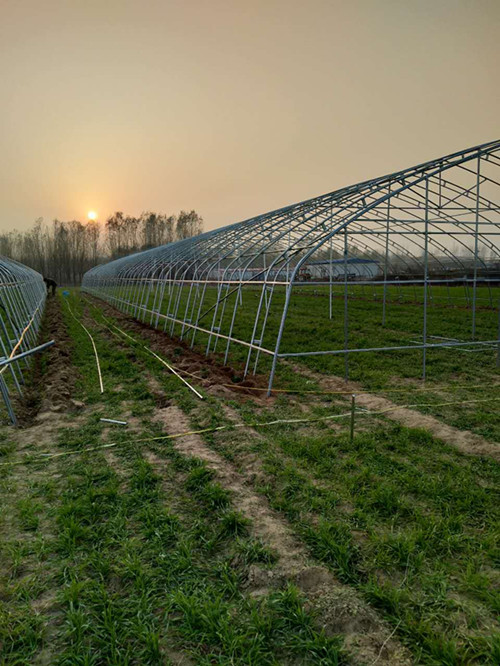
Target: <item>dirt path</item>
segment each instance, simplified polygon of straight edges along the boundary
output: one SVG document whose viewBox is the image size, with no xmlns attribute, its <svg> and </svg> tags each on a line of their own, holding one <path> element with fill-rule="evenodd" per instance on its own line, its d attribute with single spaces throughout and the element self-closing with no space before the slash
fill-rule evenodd
<svg viewBox="0 0 500 666">
<path fill-rule="evenodd" d="M 314 565 L 311 561 L 304 546 L 297 540 L 286 520 L 270 508 L 266 499 L 255 492 L 251 485 L 251 479 L 260 472 L 257 458 L 245 466 L 245 475 L 240 474 L 231 463 L 225 460 L 207 445 L 198 434 L 173 440 L 175 448 L 184 455 L 193 456 L 203 460 L 216 474 L 220 482 L 232 493 L 235 505 L 244 515 L 252 520 L 254 534 L 279 554 L 278 566 L 273 570 L 266 570 L 253 566 L 248 584 L 253 595 L 265 594 L 270 588 L 283 585 L 287 581 L 292 581 L 304 592 L 317 613 L 320 624 L 328 635 L 344 634 L 347 648 L 363 662 L 369 663 L 377 659 L 379 664 L 405 664 L 410 663 L 406 650 L 391 635 L 390 629 L 352 588 L 338 582 L 326 568 Z M 189 431 L 191 427 L 188 418 L 178 407 L 172 405 L 156 411 L 156 420 L 161 423 L 166 433 L 171 434 Z"/>
<path fill-rule="evenodd" d="M 409 428 L 421 428 L 426 430 L 449 445 L 453 446 L 463 453 L 479 456 L 488 456 L 500 462 L 500 445 L 488 441 L 478 435 L 466 430 L 462 430 L 446 424 L 434 417 L 409 408 L 401 407 L 388 399 L 374 394 L 362 394 L 363 388 L 355 382 L 347 382 L 342 378 L 334 376 L 326 376 L 298 365 L 291 365 L 294 371 L 316 381 L 324 391 L 349 391 L 356 394 L 356 404 L 375 412 L 386 412 L 382 415 Z M 350 395 L 344 397 L 350 400 Z"/>
<path fill-rule="evenodd" d="M 28 383 L 25 389 L 23 398 L 17 401 L 15 408 L 21 428 L 49 419 L 57 414 L 73 409 L 77 409 L 82 405 L 72 399 L 75 377 L 75 373 L 71 361 L 71 342 L 67 328 L 64 322 L 59 298 L 47 298 L 46 305 L 39 336 L 39 344 L 54 339 L 56 343 L 41 354 L 34 355 L 34 360 L 28 376 Z"/>
</svg>

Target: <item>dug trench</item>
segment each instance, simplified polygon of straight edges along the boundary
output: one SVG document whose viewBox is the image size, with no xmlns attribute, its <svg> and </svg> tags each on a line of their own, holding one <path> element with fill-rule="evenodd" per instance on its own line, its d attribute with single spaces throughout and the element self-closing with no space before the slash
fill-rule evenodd
<svg viewBox="0 0 500 666">
<path fill-rule="evenodd" d="M 56 341 L 53 345 L 40 354 L 36 354 L 29 372 L 26 377 L 26 384 L 22 399 L 16 398 L 15 410 L 20 427 L 24 429 L 50 422 L 55 423 L 59 421 L 58 416 L 70 411 L 78 412 L 84 404 L 74 399 L 75 375 L 71 360 L 71 340 L 63 316 L 59 299 L 54 297 L 48 297 L 46 303 L 45 309 L 39 333 L 39 344 L 52 340 Z"/>
<path fill-rule="evenodd" d="M 120 327 L 128 333 L 135 335 L 150 346 L 152 350 L 159 354 L 163 354 L 170 359 L 176 368 L 188 374 L 196 375 L 196 379 L 207 389 L 216 389 L 222 394 L 231 392 L 235 398 L 243 396 L 264 403 L 269 402 L 266 397 L 267 377 L 263 375 L 259 375 L 243 378 L 243 367 L 232 367 L 223 364 L 223 354 L 213 353 L 206 356 L 193 349 L 184 341 L 172 338 L 167 334 L 127 315 L 106 303 L 89 295 L 85 295 L 84 299 L 110 317 L 119 322 Z"/>
</svg>

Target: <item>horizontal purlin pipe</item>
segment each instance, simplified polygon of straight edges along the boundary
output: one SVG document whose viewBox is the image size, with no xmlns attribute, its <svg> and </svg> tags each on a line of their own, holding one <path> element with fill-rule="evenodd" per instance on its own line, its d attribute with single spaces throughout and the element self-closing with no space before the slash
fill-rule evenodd
<svg viewBox="0 0 500 666">
<path fill-rule="evenodd" d="M 265 284 L 271 286 L 287 286 L 291 283 L 298 286 L 329 286 L 329 281 L 315 280 L 307 281 L 298 279 L 292 281 L 281 281 L 270 279 L 266 280 L 252 280 L 244 282 L 240 282 L 237 280 L 222 280 L 218 281 L 214 280 L 164 280 L 163 282 L 179 284 L 198 284 L 217 285 L 238 284 L 244 287 L 251 287 Z M 473 278 L 469 278 L 465 277 L 436 278 L 428 280 L 428 283 L 436 284 L 443 283 L 443 284 L 456 282 L 460 285 L 464 282 L 473 282 Z M 400 279 L 396 280 L 389 278 L 387 282 L 410 282 L 411 284 L 424 283 L 424 279 L 407 279 L 409 274 L 401 273 Z M 353 279 L 352 284 L 363 285 L 382 285 L 386 282 L 382 280 L 363 280 Z M 488 283 L 500 283 L 500 278 L 492 277 L 479 277 L 478 284 L 481 282 Z M 153 282 L 155 281 L 162 282 L 162 280 L 148 280 L 147 281 Z M 329 262 L 325 262 L 325 267 Z M 311 266 L 306 263 L 306 267 Z M 136 281 L 142 281 L 142 278 Z M 455 269 L 455 274 L 458 269 Z"/>
<path fill-rule="evenodd" d="M 17 355 L 0 361 L 0 367 L 5 366 L 35 353 L 43 350 L 55 344 L 55 339 L 45 343 L 34 348 L 21 353 Z"/>
<path fill-rule="evenodd" d="M 476 345 L 490 345 L 497 344 L 499 340 L 493 340 L 489 341 L 477 341 L 450 343 L 445 343 L 417 344 L 409 346 L 398 346 L 371 348 L 366 348 L 350 349 L 346 352 L 344 349 L 340 350 L 315 351 L 309 352 L 287 352 L 278 354 L 279 358 L 289 357 L 312 356 L 343 354 L 349 354 L 357 352 L 374 352 L 385 351 L 410 350 L 428 348 L 454 347 Z"/>
</svg>

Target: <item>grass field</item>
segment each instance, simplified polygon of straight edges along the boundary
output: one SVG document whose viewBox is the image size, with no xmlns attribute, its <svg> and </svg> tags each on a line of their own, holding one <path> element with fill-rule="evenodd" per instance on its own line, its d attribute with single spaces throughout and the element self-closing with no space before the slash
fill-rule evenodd
<svg viewBox="0 0 500 666">
<path fill-rule="evenodd" d="M 348 405 L 341 396 L 285 393 L 267 401 L 260 393 L 230 387 L 239 376 L 242 357 L 235 357 L 233 373 L 172 341 L 72 292 L 69 300 L 75 319 L 62 299 L 50 301 L 42 336 L 55 335 L 61 351 L 51 350 L 35 368 L 33 389 L 41 395 L 23 430 L 0 430 L 0 491 L 2 495 L 0 573 L 0 661 L 6 664 L 448 664 L 498 664 L 500 660 L 499 494 L 500 466 L 496 458 L 464 453 L 427 430 L 408 428 L 383 415 L 358 415 L 353 442 L 349 436 L 349 418 L 327 419 L 347 413 Z M 451 383 L 464 388 L 431 390 L 421 396 L 413 382 L 419 373 L 408 351 L 405 357 L 373 355 L 363 366 L 352 360 L 351 375 L 366 388 L 402 387 L 410 393 L 390 394 L 393 402 L 432 403 L 492 396 L 497 376 L 493 353 L 471 354 L 449 351 L 430 355 L 431 387 Z M 474 431 L 492 443 L 500 441 L 500 425 L 496 403 L 419 408 L 454 426 Z M 297 294 L 297 327 L 287 333 L 288 350 L 304 335 L 339 338 L 341 301 L 334 300 L 337 317 L 328 330 L 311 325 L 315 308 L 324 309 L 323 297 Z M 284 364 L 279 370 L 278 387 L 320 391 L 322 376 L 341 373 L 341 361 L 331 358 L 303 366 L 318 374 L 308 377 Z M 367 333 L 353 324 L 356 318 L 371 322 L 370 339 L 388 339 L 378 324 L 381 303 L 352 301 L 353 334 L 360 342 Z M 409 304 L 389 308 L 387 329 L 417 335 L 420 309 Z M 168 361 L 198 377 L 187 377 L 206 398 L 201 401 L 144 348 L 144 344 Z M 445 336 L 465 336 L 464 310 L 456 308 L 447 319 Z M 483 338 L 494 330 L 495 311 L 479 310 L 477 324 Z M 93 334 L 100 358 L 105 393 L 100 393 L 91 343 L 79 320 Z M 437 304 L 431 318 L 434 334 L 444 334 Z M 125 419 L 127 427 L 104 424 L 99 418 Z M 165 436 L 188 431 L 204 431 L 165 440 Z M 237 334 L 245 335 L 247 322 L 241 318 Z"/>
</svg>

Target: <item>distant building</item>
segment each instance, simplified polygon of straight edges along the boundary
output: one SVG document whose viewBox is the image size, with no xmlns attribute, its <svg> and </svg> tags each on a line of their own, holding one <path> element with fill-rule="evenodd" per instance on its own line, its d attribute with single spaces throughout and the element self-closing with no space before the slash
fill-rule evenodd
<svg viewBox="0 0 500 666">
<path fill-rule="evenodd" d="M 296 278 L 299 281 L 330 281 L 330 275 L 332 280 L 344 280 L 346 264 L 348 279 L 363 279 L 367 280 L 376 278 L 382 274 L 379 263 L 371 259 L 349 258 L 347 260 L 341 259 L 329 261 L 313 261 L 302 266 Z M 295 267 L 291 266 L 287 268 L 267 268 L 261 267 L 233 268 L 214 268 L 209 271 L 207 279 L 217 281 L 241 281 L 246 282 L 266 280 L 270 282 L 275 281 L 287 282 L 291 277 Z"/>
<path fill-rule="evenodd" d="M 352 258 L 309 262 L 303 269 L 303 274 L 306 279 L 328 281 L 330 277 L 334 280 L 344 280 L 347 267 L 347 277 L 350 279 L 374 279 L 383 274 L 379 264 L 376 260 L 351 257 Z M 306 277 L 308 273 L 311 277 Z"/>
<path fill-rule="evenodd" d="M 280 275 L 280 271 L 274 270 L 267 270 L 262 267 L 253 267 L 241 268 L 237 268 L 215 268 L 209 271 L 208 279 L 217 281 L 221 280 L 234 281 L 241 281 L 246 282 L 255 280 L 260 281 L 264 280 L 267 274 L 267 279 L 272 280 L 277 279 L 278 275 Z"/>
</svg>

